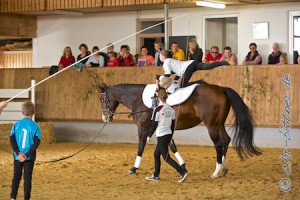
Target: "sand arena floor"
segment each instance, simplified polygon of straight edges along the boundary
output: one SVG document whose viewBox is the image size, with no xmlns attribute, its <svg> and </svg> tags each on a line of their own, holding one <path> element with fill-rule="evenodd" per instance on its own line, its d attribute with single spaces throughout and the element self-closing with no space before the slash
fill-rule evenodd
<svg viewBox="0 0 300 200">
<path fill-rule="evenodd" d="M 132 166 L 135 159 L 137 144 L 111 144 L 95 143 L 76 156 L 67 160 L 56 163 L 36 163 L 33 178 L 32 199 L 108 199 L 142 199 L 208 199 L 268 199 L 272 200 L 279 199 L 300 199 L 300 149 L 291 149 L 293 173 L 290 177 L 292 182 L 292 190 L 284 194 L 279 187 L 279 180 L 284 177 L 283 167 L 284 161 L 279 158 L 282 153 L 283 149 L 263 149 L 263 155 L 250 158 L 241 162 L 233 148 L 228 149 L 227 166 L 229 170 L 227 176 L 214 180 L 209 177 L 215 169 L 215 151 L 213 147 L 201 146 L 177 146 L 186 162 L 189 175 L 184 183 L 177 183 L 178 174 L 163 161 L 159 182 L 147 182 L 144 177 L 152 174 L 154 164 L 153 157 L 154 145 L 147 145 L 145 151 L 141 167 L 137 175 L 127 175 L 128 169 Z M 86 143 L 64 142 L 60 142 L 50 145 L 41 145 L 38 150 L 37 160 L 40 161 L 53 159 L 72 154 L 79 150 Z M 9 199 L 13 167 L 12 155 L 0 150 L 0 199 Z M 23 179 L 19 189 L 19 199 L 23 199 Z M 1 147 L 10 150 L 9 146 L 2 145 Z"/>
</svg>

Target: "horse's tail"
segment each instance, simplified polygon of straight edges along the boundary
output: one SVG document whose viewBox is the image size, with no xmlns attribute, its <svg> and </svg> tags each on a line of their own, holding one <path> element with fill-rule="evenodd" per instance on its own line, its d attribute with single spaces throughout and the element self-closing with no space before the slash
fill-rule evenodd
<svg viewBox="0 0 300 200">
<path fill-rule="evenodd" d="M 254 145 L 253 138 L 254 131 L 253 130 L 253 118 L 251 112 L 240 96 L 237 92 L 230 88 L 224 87 L 223 90 L 227 97 L 231 106 L 232 106 L 235 116 L 235 131 L 233 139 L 233 145 L 235 148 L 239 157 L 242 159 L 248 155 L 252 156 L 253 155 L 260 155 L 261 151 Z"/>
</svg>

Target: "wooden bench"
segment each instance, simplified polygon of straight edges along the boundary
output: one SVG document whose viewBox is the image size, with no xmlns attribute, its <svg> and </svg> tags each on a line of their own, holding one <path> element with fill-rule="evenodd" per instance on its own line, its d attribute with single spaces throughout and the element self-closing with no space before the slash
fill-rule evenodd
<svg viewBox="0 0 300 200">
<path fill-rule="evenodd" d="M 21 94 L 17 97 L 16 96 L 17 101 L 14 100 L 14 102 L 9 102 L 9 103 L 6 108 L 4 108 L 1 114 L 0 119 L 0 124 L 9 123 L 14 123 L 19 120 L 23 118 L 21 106 L 24 101 L 28 101 L 31 100 L 31 102 L 35 103 L 35 89 L 33 86 L 32 89 Z M 26 89 L 0 89 L 0 99 L 8 100 L 9 99 L 25 90 Z M 36 81 L 32 79 L 31 84 L 31 86 L 35 85 Z M 33 119 L 34 121 L 34 117 L 33 115 Z"/>
</svg>

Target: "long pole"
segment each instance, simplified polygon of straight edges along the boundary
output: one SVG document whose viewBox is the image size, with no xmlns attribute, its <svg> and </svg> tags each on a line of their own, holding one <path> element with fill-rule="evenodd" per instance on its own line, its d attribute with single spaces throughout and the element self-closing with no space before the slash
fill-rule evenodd
<svg viewBox="0 0 300 200">
<path fill-rule="evenodd" d="M 164 27 L 164 36 L 165 50 L 168 50 L 169 48 L 169 39 L 168 24 L 169 16 L 168 18 L 169 12 L 169 7 L 168 3 L 164 3 L 164 22 L 165 20 Z"/>
</svg>

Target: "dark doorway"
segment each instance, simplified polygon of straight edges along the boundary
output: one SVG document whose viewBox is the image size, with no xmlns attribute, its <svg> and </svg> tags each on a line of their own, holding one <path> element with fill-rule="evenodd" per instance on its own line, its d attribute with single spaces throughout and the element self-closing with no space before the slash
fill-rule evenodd
<svg viewBox="0 0 300 200">
<path fill-rule="evenodd" d="M 154 42 L 157 40 L 154 38 L 144 38 L 144 45 L 147 49 L 148 51 L 148 55 L 150 55 L 154 56 L 155 52 L 154 46 Z"/>
</svg>

